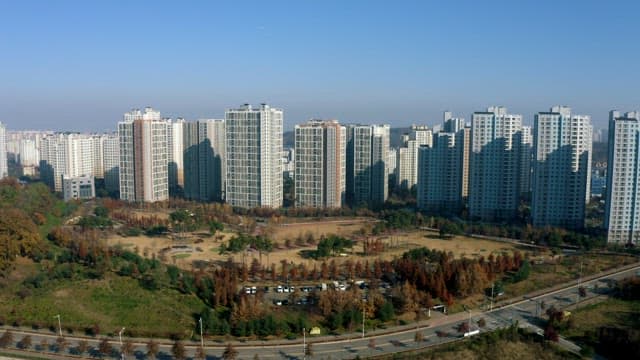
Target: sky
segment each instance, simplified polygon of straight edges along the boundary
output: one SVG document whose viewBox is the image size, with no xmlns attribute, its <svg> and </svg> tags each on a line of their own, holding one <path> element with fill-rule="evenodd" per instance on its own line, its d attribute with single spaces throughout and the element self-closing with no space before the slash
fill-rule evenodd
<svg viewBox="0 0 640 360">
<path fill-rule="evenodd" d="M 640 109 L 640 46 L 640 1 L 541 0 L 535 1 L 401 1 L 350 0 L 242 1 L 21 1 L 0 0 L 0 120 L 9 130 L 44 129 L 67 131 L 114 131 L 124 112 L 133 108 L 154 107 L 167 117 L 222 118 L 225 110 L 246 103 L 266 103 L 285 110 L 285 129 L 312 118 L 331 118 L 346 123 L 386 123 L 397 126 L 440 123 L 444 109 L 469 120 L 471 113 L 493 105 L 506 105 L 511 113 L 524 114 L 525 123 L 532 123 L 535 112 L 544 111 L 556 104 L 570 105 L 575 113 L 591 115 L 595 127 L 605 127 L 609 109 L 629 110 Z"/>
</svg>

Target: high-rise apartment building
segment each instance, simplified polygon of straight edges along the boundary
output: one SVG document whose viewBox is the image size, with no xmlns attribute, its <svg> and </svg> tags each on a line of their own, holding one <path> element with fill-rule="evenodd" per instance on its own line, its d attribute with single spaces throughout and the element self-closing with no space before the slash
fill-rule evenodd
<svg viewBox="0 0 640 360">
<path fill-rule="evenodd" d="M 89 136 L 76 133 L 57 133 L 45 136 L 41 141 L 40 150 L 40 175 L 43 181 L 47 184 L 55 191 L 62 192 L 62 179 L 63 175 L 70 177 L 76 177 L 88 175 L 93 175 L 94 167 L 94 152 L 93 139 Z"/>
<path fill-rule="evenodd" d="M 366 204 L 373 205 L 382 205 L 388 198 L 388 168 L 386 164 L 388 153 L 390 129 L 389 125 L 347 125 L 347 173 L 346 177 L 347 189 L 347 201 L 353 206 L 358 206 Z"/>
<path fill-rule="evenodd" d="M 534 226 L 560 226 L 575 229 L 584 227 L 585 205 L 590 199 L 591 156 L 592 144 L 592 129 L 590 117 L 585 115 L 573 115 L 569 107 L 561 106 L 553 106 L 549 112 L 541 112 L 535 115 L 535 124 L 534 147 L 535 155 L 532 200 L 532 221 Z"/>
<path fill-rule="evenodd" d="M 418 178 L 418 149 L 423 145 L 431 146 L 433 141 L 433 131 L 426 126 L 419 126 L 413 125 L 409 134 L 404 134 L 402 140 L 403 146 L 398 149 L 396 164 L 396 183 L 401 188 L 410 189 L 417 184 Z"/>
<path fill-rule="evenodd" d="M 462 207 L 462 161 L 463 139 L 458 136 L 465 136 L 461 130 L 456 132 L 440 132 L 434 135 L 432 146 L 422 145 L 419 150 L 417 196 L 417 204 L 419 208 L 427 211 L 457 215 Z"/>
<path fill-rule="evenodd" d="M 608 135 L 608 151 L 605 220 L 604 224 L 607 231 L 607 239 L 608 243 L 631 244 L 640 245 L 640 116 L 640 112 L 629 112 L 623 115 L 618 111 L 611 111 L 610 115 Z"/>
<path fill-rule="evenodd" d="M 4 177 L 8 176 L 7 151 L 6 129 L 3 123 L 0 122 L 0 179 L 4 178 Z"/>
<path fill-rule="evenodd" d="M 175 120 L 169 119 L 165 119 L 167 126 L 168 173 L 169 189 L 170 195 L 181 195 L 184 185 L 184 167 L 183 163 L 184 143 L 183 145 L 184 135 L 183 136 L 185 120 L 181 118 Z"/>
<path fill-rule="evenodd" d="M 282 169 L 283 135 L 283 111 L 263 104 L 258 109 L 247 104 L 237 109 L 230 109 L 225 112 L 226 136 L 227 173 L 226 182 L 226 201 L 233 206 L 246 208 L 259 207 L 266 207 L 277 208 L 282 206 L 283 196 L 283 173 Z"/>
<path fill-rule="evenodd" d="M 312 120 L 307 123 L 295 126 L 295 177 L 294 181 L 295 193 L 295 206 L 300 207 L 333 208 L 341 207 L 345 198 L 346 180 L 346 128 L 334 120 L 325 121 L 317 120 Z"/>
<path fill-rule="evenodd" d="M 226 172 L 225 141 L 225 119 L 204 119 L 185 123 L 184 132 L 184 194 L 187 199 L 202 201 L 222 201 L 224 197 Z"/>
<path fill-rule="evenodd" d="M 124 114 L 123 121 L 118 123 L 118 130 L 120 153 L 120 164 L 119 168 L 120 182 L 120 198 L 125 201 L 150 202 L 167 200 L 169 196 L 168 183 L 168 156 L 167 123 L 161 119 L 159 112 L 147 107 L 143 111 L 136 109 Z"/>
<path fill-rule="evenodd" d="M 522 125 L 521 145 L 521 168 L 520 181 L 520 193 L 522 198 L 530 198 L 533 166 L 533 134 L 531 126 L 526 126 Z"/>
<path fill-rule="evenodd" d="M 111 194 L 115 194 L 119 192 L 119 172 L 120 160 L 119 139 L 118 134 L 106 134 L 102 141 L 102 149 L 103 171 L 105 187 L 106 191 Z"/>
<path fill-rule="evenodd" d="M 517 216 L 520 192 L 522 119 L 522 115 L 508 114 L 505 107 L 490 107 L 484 112 L 474 112 L 472 116 L 469 192 L 469 213 L 471 217 L 489 221 L 509 220 Z"/>
</svg>

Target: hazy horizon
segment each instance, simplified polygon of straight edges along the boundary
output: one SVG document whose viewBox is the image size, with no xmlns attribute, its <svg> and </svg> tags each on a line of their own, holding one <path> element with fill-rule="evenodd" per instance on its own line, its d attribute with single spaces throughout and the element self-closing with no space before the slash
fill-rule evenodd
<svg viewBox="0 0 640 360">
<path fill-rule="evenodd" d="M 244 2 L 240 4 L 139 2 L 22 1 L 0 3 L 0 80 L 0 120 L 9 130 L 112 131 L 130 108 L 154 107 L 167 117 L 183 117 L 189 120 L 224 117 L 224 109 L 265 102 L 285 110 L 285 130 L 311 118 L 334 118 L 344 123 L 387 123 L 397 128 L 415 124 L 438 125 L 445 110 L 468 120 L 471 113 L 493 105 L 505 105 L 511 113 L 522 114 L 527 125 L 532 123 L 534 114 L 558 104 L 571 106 L 575 113 L 591 115 L 595 128 L 605 128 L 609 109 L 625 111 L 640 109 L 640 94 L 626 89 L 640 80 L 636 43 L 640 33 L 635 23 L 640 3 L 628 1 L 564 3 L 541 1 L 524 4 L 506 1 L 434 3 L 419 1 L 404 1 Z"/>
</svg>

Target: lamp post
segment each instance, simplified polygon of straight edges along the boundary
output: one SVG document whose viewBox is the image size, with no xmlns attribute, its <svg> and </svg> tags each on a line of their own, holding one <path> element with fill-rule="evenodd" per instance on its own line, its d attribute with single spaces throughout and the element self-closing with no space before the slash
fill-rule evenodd
<svg viewBox="0 0 640 360">
<path fill-rule="evenodd" d="M 363 304 L 362 302 L 363 307 L 362 324 L 362 338 L 366 337 L 365 336 L 365 314 L 366 316 L 365 309 L 365 300 L 363 297 Z"/>
<path fill-rule="evenodd" d="M 61 318 L 60 314 L 58 314 L 55 316 L 53 317 L 57 317 L 59 326 L 59 336 L 62 337 L 63 335 L 62 336 L 61 325 Z"/>
<path fill-rule="evenodd" d="M 306 348 L 306 330 L 303 326 L 303 360 L 306 360 L 307 349 Z"/>
<path fill-rule="evenodd" d="M 199 320 L 200 329 L 201 343 L 201 347 L 203 351 L 204 349 L 203 330 L 203 328 L 202 317 L 200 317 Z"/>
<path fill-rule="evenodd" d="M 125 327 L 122 327 L 118 334 L 119 336 L 119 340 L 121 351 L 121 359 L 125 359 L 123 344 L 122 339 L 122 334 L 125 329 Z"/>
</svg>

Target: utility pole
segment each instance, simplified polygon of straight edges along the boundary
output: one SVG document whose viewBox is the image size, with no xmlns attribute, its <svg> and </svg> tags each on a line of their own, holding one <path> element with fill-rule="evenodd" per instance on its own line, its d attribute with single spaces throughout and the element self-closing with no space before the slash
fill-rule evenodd
<svg viewBox="0 0 640 360">
<path fill-rule="evenodd" d="M 201 343 L 201 347 L 203 351 L 204 349 L 203 330 L 203 328 L 202 317 L 200 317 L 199 320 L 200 329 Z"/>
<path fill-rule="evenodd" d="M 61 323 L 61 318 L 60 314 L 58 314 L 55 316 L 53 317 L 57 317 L 59 325 L 59 336 L 62 337 L 63 335 L 62 336 Z"/>
<path fill-rule="evenodd" d="M 123 328 L 119 331 L 119 340 L 121 351 L 121 359 L 124 360 L 125 358 L 123 345 L 122 338 L 122 334 L 125 329 L 125 327 L 121 327 Z"/>
<path fill-rule="evenodd" d="M 306 344 L 306 330 L 303 326 L 303 360 L 306 360 L 306 355 L 307 351 Z"/>
<path fill-rule="evenodd" d="M 467 310 L 468 314 L 469 314 L 468 321 L 468 332 L 471 332 L 471 312 L 468 308 Z"/>
</svg>

